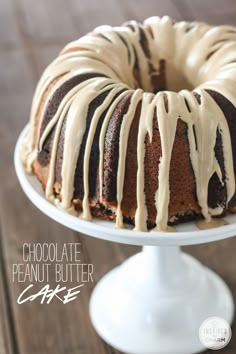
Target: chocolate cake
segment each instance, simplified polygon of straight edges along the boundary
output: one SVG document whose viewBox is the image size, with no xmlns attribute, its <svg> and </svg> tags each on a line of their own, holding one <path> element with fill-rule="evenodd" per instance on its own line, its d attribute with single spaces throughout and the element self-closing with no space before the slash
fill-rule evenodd
<svg viewBox="0 0 236 354">
<path fill-rule="evenodd" d="M 33 172 L 41 182 L 47 198 L 61 208 L 89 220 L 94 216 L 116 221 L 116 227 L 123 228 L 125 223 L 134 224 L 135 230 L 144 231 L 151 228 L 163 231 L 171 224 L 203 217 L 209 223 L 213 217 L 236 211 L 235 175 L 236 168 L 236 28 L 229 26 L 212 26 L 197 22 L 176 22 L 168 17 L 152 17 L 140 24 L 133 20 L 119 27 L 101 26 L 83 37 L 68 44 L 44 72 L 37 86 L 32 105 L 31 117 L 22 157 L 28 172 Z"/>
</svg>

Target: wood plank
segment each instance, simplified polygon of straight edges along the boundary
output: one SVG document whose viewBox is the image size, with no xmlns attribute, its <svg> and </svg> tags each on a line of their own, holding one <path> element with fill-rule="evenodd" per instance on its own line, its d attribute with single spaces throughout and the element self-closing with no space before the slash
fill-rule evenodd
<svg viewBox="0 0 236 354">
<path fill-rule="evenodd" d="M 168 15 L 174 18 L 179 19 L 181 15 L 174 3 L 170 0 L 164 0 L 166 1 L 158 0 L 154 0 L 142 1 L 130 0 L 128 1 L 124 0 L 119 1 L 122 5 L 125 14 L 126 20 L 130 20 L 134 19 L 141 22 L 147 18 L 153 16 L 163 16 Z"/>
<path fill-rule="evenodd" d="M 234 0 L 227 0 L 223 1 L 219 0 L 208 0 L 206 5 L 206 1 L 202 0 L 195 1 L 177 0 L 173 0 L 176 6 L 182 14 L 183 18 L 190 21 L 193 20 L 204 21 L 210 23 L 214 25 L 220 25 L 225 24 L 236 25 L 236 4 Z"/>
<path fill-rule="evenodd" d="M 36 79 L 35 86 L 45 68 L 53 61 L 62 49 L 62 48 L 68 43 L 64 41 L 64 42 L 56 44 L 49 44 L 33 45 L 31 49 L 31 54 L 33 58 L 35 65 L 35 72 Z"/>
<path fill-rule="evenodd" d="M 6 48 L 13 48 L 19 47 L 19 38 L 16 23 L 15 24 L 14 8 L 11 1 L 5 0 L 1 0 L 0 5 L 0 47 L 5 49 Z"/>
<path fill-rule="evenodd" d="M 11 104 L 16 96 L 20 96 L 31 95 L 32 89 L 33 78 L 31 75 L 25 54 L 21 49 L 16 49 L 7 49 L 2 51 L 0 57 L 0 83 L 1 81 L 0 90 L 0 100 L 6 102 L 6 100 Z M 9 105 L 9 110 L 11 107 Z"/>
<path fill-rule="evenodd" d="M 35 43 L 52 43 L 56 41 L 67 40 L 72 37 L 76 38 L 79 34 L 73 23 L 71 19 L 66 0 L 49 0 L 51 1 L 43 0 L 34 2 L 32 7 L 32 0 L 15 0 L 15 6 L 18 10 L 18 15 L 20 19 L 21 23 L 22 31 L 24 32 L 25 36 Z"/>
<path fill-rule="evenodd" d="M 1 275 L 0 282 L 0 310 L 1 314 L 0 321 L 0 354 L 17 354 L 18 350 L 17 349 L 17 345 L 15 341 L 15 334 L 14 321 L 12 311 L 11 302 L 9 296 L 9 289 L 7 285 L 6 278 L 6 273 L 4 261 L 4 257 L 1 246 L 0 255 L 0 271 Z M 2 243 L 2 235 L 0 231 L 0 243 Z"/>
<path fill-rule="evenodd" d="M 11 186 L 12 175 L 15 179 L 15 175 L 12 163 L 12 159 L 15 140 L 21 129 L 24 121 L 28 120 L 28 113 L 27 100 L 29 106 L 29 94 L 32 89 L 30 76 L 24 53 L 20 48 L 20 44 L 15 47 L 6 47 L 1 51 L 0 60 L 0 83 L 1 81 L 0 96 L 1 122 L 0 129 L 0 148 L 2 152 L 0 162 L 0 173 L 2 182 L 0 192 L 0 269 L 1 274 L 0 283 L 0 354 L 18 354 L 18 348 L 15 329 L 14 316 L 11 293 L 6 270 L 7 267 L 11 268 L 11 264 L 7 263 L 4 243 L 4 238 L 8 236 L 4 232 L 3 214 L 1 209 L 6 207 L 2 202 L 3 189 Z M 8 204 L 14 204 L 14 195 L 10 193 L 12 189 L 8 189 Z M 10 211 L 10 217 L 13 217 Z M 3 47 L 1 42 L 1 49 Z"/>
<path fill-rule="evenodd" d="M 190 7 L 191 7 L 192 10 L 195 16 L 199 16 L 198 17 L 203 15 L 207 16 L 212 16 L 212 17 L 216 15 L 225 18 L 229 15 L 233 13 L 236 13 L 236 4 L 234 0 L 223 0 L 225 1 L 217 0 L 208 0 L 207 3 L 207 7 L 206 5 L 206 1 L 202 0 L 197 0 L 199 1 L 188 2 L 190 1 L 185 1 L 186 5 Z"/>
<path fill-rule="evenodd" d="M 114 26 L 122 24 L 126 19 L 123 12 L 120 2 L 105 0 L 101 2 L 94 0 L 80 1 L 68 0 L 68 8 L 71 14 L 72 19 L 74 24 L 80 33 L 82 30 L 83 34 L 84 34 L 90 31 L 96 27 L 105 24 Z"/>
</svg>

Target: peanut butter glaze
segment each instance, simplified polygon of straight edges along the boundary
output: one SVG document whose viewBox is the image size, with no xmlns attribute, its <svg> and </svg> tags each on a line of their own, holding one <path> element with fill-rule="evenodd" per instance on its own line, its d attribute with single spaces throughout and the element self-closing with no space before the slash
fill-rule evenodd
<svg viewBox="0 0 236 354">
<path fill-rule="evenodd" d="M 137 107 L 141 104 L 137 141 L 137 187 L 136 191 L 137 205 L 135 216 L 135 230 L 147 231 L 147 211 L 144 187 L 145 136 L 152 142 L 153 119 L 157 119 L 159 129 L 162 155 L 159 162 L 158 179 L 158 187 L 155 194 L 156 222 L 155 231 L 166 231 L 168 227 L 170 192 L 169 180 L 171 159 L 178 120 L 182 120 L 187 126 L 191 162 L 196 184 L 196 194 L 202 215 L 210 226 L 212 216 L 221 214 L 223 210 L 221 204 L 213 209 L 208 207 L 208 187 L 211 178 L 215 173 L 227 189 L 227 205 L 235 193 L 235 179 L 230 132 L 225 115 L 209 92 L 214 89 L 236 106 L 236 28 L 229 26 L 214 27 L 202 23 L 174 22 L 168 17 L 151 17 L 141 25 L 132 20 L 129 25 L 118 27 L 102 26 L 85 36 L 68 44 L 60 54 L 44 72 L 37 86 L 32 105 L 29 131 L 24 145 L 23 158 L 27 171 L 32 171 L 32 165 L 54 129 L 50 162 L 45 193 L 47 198 L 66 211 L 75 213 L 73 197 L 75 173 L 83 138 L 87 128 L 88 132 L 83 161 L 83 181 L 84 193 L 81 202 L 82 212 L 80 216 L 88 220 L 92 219 L 89 197 L 89 176 L 91 148 L 102 114 L 106 112 L 102 122 L 99 139 L 99 191 L 101 203 L 103 198 L 103 155 L 107 128 L 111 117 L 116 107 L 127 94 L 131 97 L 127 112 L 123 116 L 120 129 L 119 150 L 116 184 L 116 227 L 123 228 L 122 200 L 123 196 L 128 138 Z M 45 116 L 47 107 L 53 96 L 62 85 L 81 75 L 89 75 L 87 79 L 76 84 L 62 98 L 55 114 L 46 123 Z M 66 118 L 61 174 L 61 186 L 59 196 L 54 191 L 56 158 L 61 130 Z M 86 124 L 89 106 L 93 100 L 104 92 L 108 92 L 103 101 L 95 110 L 89 128 Z M 223 150 L 225 180 L 219 163 L 216 158 L 215 151 L 217 132 L 221 134 Z M 158 86 L 154 87 L 153 78 L 161 74 L 163 63 L 165 63 L 166 81 L 168 90 L 156 92 Z M 38 114 L 45 92 L 52 82 L 55 82 L 46 98 L 38 121 Z"/>
</svg>

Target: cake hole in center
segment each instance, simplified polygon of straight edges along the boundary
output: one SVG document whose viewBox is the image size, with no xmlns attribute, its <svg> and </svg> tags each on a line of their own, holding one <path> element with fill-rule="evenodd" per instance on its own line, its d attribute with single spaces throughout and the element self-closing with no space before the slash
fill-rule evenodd
<svg viewBox="0 0 236 354">
<path fill-rule="evenodd" d="M 176 68 L 171 62 L 167 62 L 165 65 L 165 69 L 164 74 L 165 76 L 166 90 L 176 92 L 178 92 L 185 89 L 188 90 L 192 90 L 195 88 L 194 87 L 189 81 L 185 75 L 185 73 L 183 73 L 182 68 Z"/>
<path fill-rule="evenodd" d="M 153 87 L 152 93 L 156 94 L 157 93 L 163 91 L 167 91 L 178 92 L 185 89 L 188 90 L 193 90 L 194 86 L 190 83 L 180 68 L 176 68 L 170 61 L 161 60 L 159 66 L 159 70 L 157 73 L 153 66 L 151 73 L 150 74 L 151 80 L 152 89 Z M 139 84 L 139 87 L 146 91 L 144 87 L 142 87 L 141 82 L 141 78 L 140 74 L 136 72 L 135 75 L 136 79 Z"/>
</svg>

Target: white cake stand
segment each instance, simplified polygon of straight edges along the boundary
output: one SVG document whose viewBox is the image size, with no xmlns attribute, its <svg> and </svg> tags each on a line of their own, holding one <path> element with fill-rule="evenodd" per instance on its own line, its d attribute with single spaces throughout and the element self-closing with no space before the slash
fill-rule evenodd
<svg viewBox="0 0 236 354">
<path fill-rule="evenodd" d="M 15 154 L 15 169 L 22 188 L 30 200 L 46 215 L 69 228 L 97 238 L 127 244 L 144 246 L 143 251 L 130 258 L 103 277 L 95 287 L 90 300 L 90 316 L 97 333 L 108 343 L 122 352 L 134 354 L 188 354 L 197 353 L 205 350 L 199 339 L 198 333 L 200 325 L 206 318 L 218 316 L 232 323 L 234 312 L 234 305 L 231 293 L 224 281 L 215 273 L 201 264 L 191 256 L 181 252 L 180 246 L 204 243 L 227 238 L 236 235 L 236 215 L 230 215 L 225 218 L 230 224 L 218 228 L 201 231 L 196 228 L 195 223 L 189 223 L 178 226 L 176 233 L 148 232 L 134 232 L 128 229 L 124 230 L 116 229 L 114 223 L 97 219 L 89 222 L 68 214 L 57 208 L 46 200 L 42 191 L 41 186 L 36 177 L 27 175 L 23 168 L 20 157 L 20 147 L 25 133 L 25 129 L 21 134 L 16 145 Z"/>
</svg>

